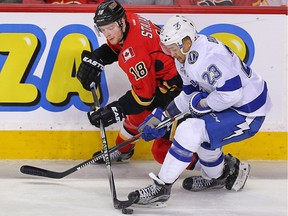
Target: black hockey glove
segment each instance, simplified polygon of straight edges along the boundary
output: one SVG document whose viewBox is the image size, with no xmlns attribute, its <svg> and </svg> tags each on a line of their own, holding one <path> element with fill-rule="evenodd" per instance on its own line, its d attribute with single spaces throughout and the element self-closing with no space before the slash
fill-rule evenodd
<svg viewBox="0 0 288 216">
<path fill-rule="evenodd" d="M 124 118 L 126 117 L 122 110 L 121 106 L 120 106 L 118 101 L 116 101 L 111 103 L 106 106 L 95 111 L 96 110 L 87 113 L 88 117 L 89 120 L 91 124 L 98 128 L 100 127 L 100 119 L 102 122 L 104 127 L 106 127 L 112 124 L 120 121 Z"/>
<path fill-rule="evenodd" d="M 104 67 L 103 65 L 103 61 L 100 59 L 96 59 L 92 52 L 91 52 L 84 50 L 82 53 L 81 58 L 82 56 L 82 62 L 79 67 L 77 73 L 77 77 L 79 81 L 80 81 L 82 85 L 86 90 L 90 90 L 90 84 L 93 82 L 95 82 L 96 86 L 98 86 L 101 80 L 100 79 L 100 74 Z"/>
</svg>

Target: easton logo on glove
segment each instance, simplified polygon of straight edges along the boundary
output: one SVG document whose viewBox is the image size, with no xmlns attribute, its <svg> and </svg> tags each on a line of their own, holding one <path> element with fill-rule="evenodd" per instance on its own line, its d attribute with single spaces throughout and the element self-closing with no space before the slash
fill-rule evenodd
<svg viewBox="0 0 288 216">
<path fill-rule="evenodd" d="M 85 62 L 86 62 L 96 67 L 101 69 L 102 71 L 104 68 L 104 66 L 95 60 L 92 59 L 85 56 L 86 57 L 83 57 L 82 61 Z"/>
<path fill-rule="evenodd" d="M 95 111 L 87 112 L 88 118 L 91 124 L 99 128 L 100 124 L 100 121 L 102 121 L 104 127 L 106 127 L 112 124 L 120 121 L 127 116 L 122 112 L 122 109 L 118 101 L 114 101 L 106 106 L 99 109 Z"/>
<path fill-rule="evenodd" d="M 113 111 L 115 118 L 116 122 L 118 122 L 122 120 L 122 118 L 121 118 L 117 108 L 115 107 L 111 107 L 112 112 Z"/>
</svg>

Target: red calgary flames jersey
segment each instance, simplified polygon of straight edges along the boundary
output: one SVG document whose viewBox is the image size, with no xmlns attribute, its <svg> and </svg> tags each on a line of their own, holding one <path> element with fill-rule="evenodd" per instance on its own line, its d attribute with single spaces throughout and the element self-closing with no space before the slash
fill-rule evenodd
<svg viewBox="0 0 288 216">
<path fill-rule="evenodd" d="M 111 48 L 118 53 L 118 64 L 127 75 L 129 80 L 132 85 L 132 95 L 138 104 L 146 106 L 153 100 L 157 86 L 161 89 L 165 88 L 165 82 L 178 75 L 173 58 L 164 54 L 161 49 L 159 36 L 158 34 L 160 29 L 150 21 L 134 13 L 127 13 L 127 21 L 129 24 L 129 31 L 122 46 L 119 45 L 115 46 L 108 43 Z"/>
</svg>

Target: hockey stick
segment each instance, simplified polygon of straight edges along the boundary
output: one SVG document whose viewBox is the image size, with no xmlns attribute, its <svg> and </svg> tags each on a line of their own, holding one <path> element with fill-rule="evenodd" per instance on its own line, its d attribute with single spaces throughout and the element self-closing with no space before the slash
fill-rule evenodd
<svg viewBox="0 0 288 216">
<path fill-rule="evenodd" d="M 71 168 L 65 171 L 61 172 L 52 171 L 45 169 L 33 166 L 27 165 L 23 165 L 20 169 L 20 171 L 24 174 L 32 175 L 50 178 L 59 179 L 63 178 L 99 160 L 103 158 L 103 153 L 100 153 L 95 156 Z M 113 147 L 109 149 L 109 153 L 111 153 L 123 147 L 127 146 L 127 145 L 136 141 L 141 137 L 142 133 L 138 133 L 138 134 Z M 184 117 L 184 116 L 189 113 L 181 113 L 173 117 L 172 117 L 160 123 L 157 127 L 158 128 L 167 127 L 171 124 L 176 120 L 178 120 Z"/>
<path fill-rule="evenodd" d="M 104 153 L 100 153 L 95 156 L 63 172 L 57 172 L 33 166 L 27 165 L 23 165 L 20 169 L 20 171 L 24 174 L 32 175 L 50 178 L 59 179 L 60 179 L 69 175 L 103 158 Z M 133 142 L 137 140 L 141 137 L 141 133 L 133 137 L 127 140 L 126 140 L 120 144 L 113 147 L 109 149 L 109 153 L 111 153 Z"/>
<path fill-rule="evenodd" d="M 121 201 L 117 199 L 116 187 L 115 186 L 114 177 L 111 166 L 111 161 L 109 156 L 109 152 L 106 134 L 105 128 L 101 119 L 100 119 L 99 123 L 99 127 L 102 140 L 103 150 L 103 154 L 105 159 L 108 175 L 110 187 L 113 203 L 115 209 L 124 209 L 130 206 L 135 202 L 137 198 Z M 101 108 L 100 107 L 100 103 L 96 92 L 96 87 L 94 82 L 92 82 L 90 86 L 93 97 L 94 103 L 96 110 Z"/>
<path fill-rule="evenodd" d="M 50 178 L 59 179 L 63 178 L 99 160 L 103 158 L 103 153 L 100 153 L 95 156 L 71 168 L 65 171 L 61 172 L 52 171 L 45 169 L 33 166 L 27 165 L 23 165 L 20 169 L 20 171 L 24 174 L 25 174 L 44 177 Z M 109 149 L 109 153 L 111 153 L 123 147 L 127 146 L 127 145 L 136 141 L 141 137 L 142 133 L 138 133 L 138 134 L 131 138 L 126 140 L 118 145 L 115 146 Z M 181 113 L 162 122 L 156 127 L 158 128 L 167 127 L 171 124 L 176 120 L 178 120 L 190 113 L 188 112 L 186 113 Z"/>
</svg>

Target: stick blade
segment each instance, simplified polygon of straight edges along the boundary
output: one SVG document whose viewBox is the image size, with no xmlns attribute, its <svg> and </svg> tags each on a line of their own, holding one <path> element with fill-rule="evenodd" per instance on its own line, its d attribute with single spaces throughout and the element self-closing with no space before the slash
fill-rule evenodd
<svg viewBox="0 0 288 216">
<path fill-rule="evenodd" d="M 129 207 L 134 204 L 137 199 L 137 197 L 132 197 L 134 198 L 129 198 L 129 200 L 121 201 L 115 198 L 113 200 L 114 208 L 117 209 L 125 209 Z"/>
<path fill-rule="evenodd" d="M 52 178 L 54 178 L 59 179 L 63 177 L 63 176 L 58 173 L 54 172 L 44 169 L 32 166 L 27 165 L 23 165 L 20 169 L 20 171 L 24 174 L 32 175 L 37 176 Z"/>
</svg>

